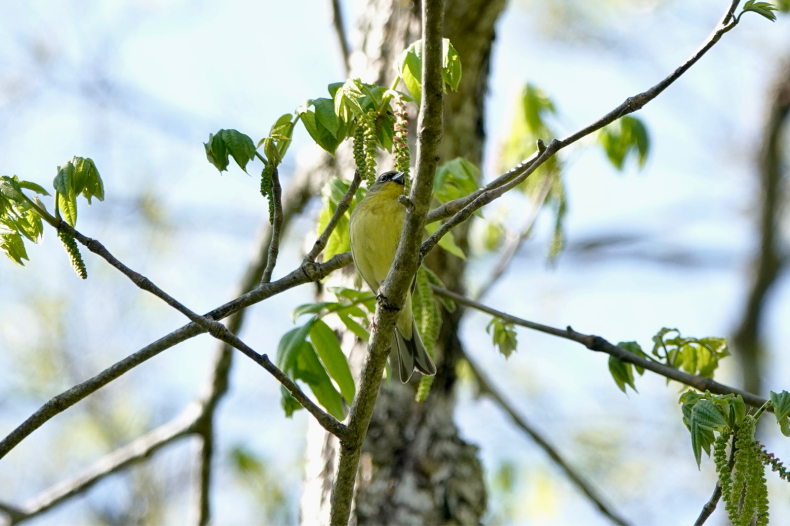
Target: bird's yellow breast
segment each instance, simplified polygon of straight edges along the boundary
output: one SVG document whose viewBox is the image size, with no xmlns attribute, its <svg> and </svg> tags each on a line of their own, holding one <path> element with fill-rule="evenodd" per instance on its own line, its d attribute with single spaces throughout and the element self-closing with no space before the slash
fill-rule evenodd
<svg viewBox="0 0 790 526">
<path fill-rule="evenodd" d="M 395 182 L 385 183 L 381 188 L 373 187 L 367 195 L 355 208 L 351 215 L 349 228 L 352 254 L 356 265 L 362 277 L 375 292 L 380 284 L 385 278 L 393 261 L 403 226 L 405 215 L 405 208 L 397 201 L 404 188 Z"/>
</svg>

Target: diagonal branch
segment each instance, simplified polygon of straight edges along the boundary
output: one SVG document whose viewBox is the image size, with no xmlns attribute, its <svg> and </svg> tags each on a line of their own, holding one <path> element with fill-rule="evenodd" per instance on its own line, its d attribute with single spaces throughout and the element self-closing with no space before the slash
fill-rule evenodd
<svg viewBox="0 0 790 526">
<path fill-rule="evenodd" d="M 211 456 L 213 445 L 213 418 L 218 402 L 227 391 L 229 373 L 232 360 L 232 346 L 222 343 L 217 351 L 211 377 L 199 404 L 200 413 L 190 409 L 172 421 L 148 433 L 143 437 L 98 461 L 81 475 L 55 486 L 61 489 L 59 498 L 51 488 L 29 502 L 49 502 L 45 507 L 28 504 L 24 511 L 0 504 L 0 510 L 12 524 L 31 518 L 85 491 L 102 478 L 149 457 L 153 452 L 191 433 L 197 433 L 202 438 L 197 473 L 198 483 L 198 524 L 206 524 L 210 518 L 209 496 L 210 492 Z M 242 277 L 237 295 L 248 291 L 258 284 L 267 264 L 268 254 L 267 248 L 271 243 L 272 229 L 267 227 L 260 244 L 261 248 Z M 293 216 L 302 210 L 313 194 L 309 178 L 301 178 L 295 182 L 285 197 L 283 214 L 284 218 L 283 228 L 286 228 Z M 111 465 L 107 459 L 113 458 L 118 459 L 120 450 L 140 453 L 137 457 L 114 469 L 97 469 L 97 466 Z M 232 314 L 228 320 L 229 330 L 235 333 L 239 331 L 242 325 L 244 309 Z M 148 440 L 151 436 L 159 437 L 161 440 Z M 87 476 L 91 473 L 95 476 L 92 480 Z"/>
<path fill-rule="evenodd" d="M 465 354 L 466 359 L 481 388 L 481 393 L 491 396 L 511 418 L 517 426 L 530 436 L 533 440 L 586 496 L 596 507 L 614 523 L 623 526 L 630 524 L 610 508 L 597 493 L 595 489 L 578 473 L 566 462 L 552 444 L 539 432 L 532 427 L 505 399 L 475 363 Z"/>
<path fill-rule="evenodd" d="M 165 350 L 207 331 L 196 323 L 189 323 L 114 364 L 92 378 L 67 390 L 51 399 L 0 442 L 0 459 L 4 456 L 20 442 L 47 421 L 140 364 L 157 355 Z M 351 253 L 343 253 L 323 263 L 304 264 L 286 276 L 274 282 L 260 286 L 254 290 L 239 297 L 208 313 L 207 316 L 215 320 L 223 319 L 233 313 L 297 286 L 321 280 L 330 273 L 352 263 Z"/>
<path fill-rule="evenodd" d="M 304 257 L 304 262 L 313 262 L 316 258 L 325 248 L 332 233 L 333 233 L 342 217 L 348 209 L 355 194 L 361 183 L 361 176 L 359 170 L 355 170 L 355 175 L 346 193 L 338 203 L 334 213 L 324 230 L 319 237 L 308 254 Z"/>
<path fill-rule="evenodd" d="M 142 436 L 127 445 L 116 450 L 102 458 L 76 476 L 58 483 L 27 502 L 17 514 L 10 514 L 9 518 L 12 525 L 34 517 L 83 492 L 105 477 L 149 457 L 159 449 L 183 437 L 196 432 L 194 428 L 204 413 L 204 407 L 199 404 L 191 404 L 182 415 Z"/>
<path fill-rule="evenodd" d="M 709 391 L 716 394 L 730 394 L 741 395 L 746 403 L 754 407 L 760 407 L 768 401 L 757 395 L 716 382 L 709 378 L 689 374 L 669 366 L 640 357 L 612 344 L 599 336 L 583 334 L 575 331 L 569 326 L 564 330 L 522 319 L 492 308 L 445 289 L 431 285 L 434 292 L 440 296 L 451 299 L 456 302 L 500 318 L 505 321 L 517 325 L 579 343 L 591 350 L 608 354 L 622 361 L 630 363 L 670 379 L 687 385 L 701 391 Z"/>
<path fill-rule="evenodd" d="M 99 241 L 86 237 L 62 220 L 59 228 L 64 230 L 87 248 L 101 257 L 125 275 L 140 288 L 153 294 L 181 313 L 215 338 L 233 346 L 269 372 L 284 385 L 297 401 L 310 412 L 327 431 L 339 437 L 345 433 L 345 426 L 310 400 L 297 384 L 271 362 L 267 355 L 258 353 L 241 340 L 221 323 L 213 319 L 210 315 L 202 316 L 195 313 L 166 293 L 147 278 L 132 270 L 117 259 Z M 266 269 L 270 269 L 273 260 L 269 259 Z M 277 235 L 277 227 L 272 231 Z M 272 245 L 275 239 L 273 235 Z"/>
<path fill-rule="evenodd" d="M 718 27 L 703 44 L 686 62 L 657 84 L 645 91 L 629 98 L 598 120 L 561 140 L 554 139 L 545 151 L 538 151 L 529 158 L 514 168 L 478 190 L 467 196 L 446 203 L 432 210 L 428 215 L 428 222 L 451 218 L 448 222 L 443 225 L 423 244 L 421 251 L 423 255 L 428 253 L 448 231 L 468 218 L 473 212 L 497 198 L 520 183 L 558 151 L 576 142 L 622 117 L 639 110 L 655 98 L 687 71 L 729 31 L 738 23 L 731 15 L 737 7 L 738 1 L 733 1 Z"/>
</svg>

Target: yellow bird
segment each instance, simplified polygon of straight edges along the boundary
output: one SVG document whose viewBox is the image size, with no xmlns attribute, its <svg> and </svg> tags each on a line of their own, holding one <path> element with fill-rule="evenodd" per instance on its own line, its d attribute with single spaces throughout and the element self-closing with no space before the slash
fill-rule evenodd
<svg viewBox="0 0 790 526">
<path fill-rule="evenodd" d="M 405 173 L 391 171 L 382 174 L 368 192 L 364 199 L 356 206 L 351 215 L 349 224 L 351 251 L 357 270 L 373 291 L 377 292 L 392 265 L 402 230 L 406 211 L 398 199 L 403 193 Z M 395 346 L 398 352 L 399 375 L 402 382 L 407 383 L 411 377 L 415 368 L 425 375 L 436 375 L 436 367 L 426 350 L 422 342 L 413 318 L 411 292 L 409 291 L 395 327 Z"/>
</svg>

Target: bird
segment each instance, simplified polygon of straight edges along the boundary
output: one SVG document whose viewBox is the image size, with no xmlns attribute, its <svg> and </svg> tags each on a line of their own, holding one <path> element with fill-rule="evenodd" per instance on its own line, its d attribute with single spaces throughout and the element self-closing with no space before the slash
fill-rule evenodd
<svg viewBox="0 0 790 526">
<path fill-rule="evenodd" d="M 389 171 L 380 175 L 364 197 L 352 211 L 349 223 L 349 233 L 352 257 L 358 272 L 371 289 L 376 292 L 388 273 L 393 261 L 402 231 L 406 212 L 405 206 L 398 199 L 403 194 L 406 173 L 396 171 Z M 405 303 L 396 323 L 393 347 L 397 349 L 400 381 L 407 383 L 411 378 L 415 368 L 423 374 L 429 376 L 436 375 L 436 366 L 426 350 L 416 326 L 413 315 L 411 291 L 408 290 Z"/>
</svg>

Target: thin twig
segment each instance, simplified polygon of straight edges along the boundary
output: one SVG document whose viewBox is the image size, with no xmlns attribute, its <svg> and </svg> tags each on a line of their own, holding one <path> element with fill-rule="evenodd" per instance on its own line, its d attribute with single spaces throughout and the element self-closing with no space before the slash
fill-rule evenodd
<svg viewBox="0 0 790 526">
<path fill-rule="evenodd" d="M 184 413 L 166 424 L 155 429 L 98 460 L 91 466 L 72 478 L 62 481 L 41 493 L 26 503 L 20 511 L 22 516 L 10 516 L 10 524 L 15 524 L 34 517 L 85 491 L 107 476 L 151 456 L 154 452 L 171 443 L 195 432 L 194 428 L 204 409 L 198 404 L 192 404 Z"/>
<path fill-rule="evenodd" d="M 132 270 L 117 259 L 99 242 L 83 235 L 63 221 L 60 226 L 76 239 L 90 250 L 100 256 L 125 275 L 140 288 L 155 295 L 180 312 L 215 338 L 229 344 L 240 351 L 269 372 L 288 389 L 295 399 L 313 415 L 326 430 L 339 437 L 343 435 L 346 427 L 316 404 L 284 373 L 271 362 L 267 355 L 258 353 L 241 340 L 221 323 L 213 319 L 210 315 L 202 316 L 195 313 L 166 293 L 147 278 Z M 272 266 L 272 253 L 270 249 L 267 269 Z M 277 227 L 273 231 L 276 236 Z M 272 245 L 275 239 L 273 234 Z"/>
<path fill-rule="evenodd" d="M 267 264 L 260 283 L 269 283 L 278 258 L 280 238 L 283 226 L 282 192 L 279 177 L 278 169 L 276 165 L 271 175 L 272 179 L 272 196 L 274 212 L 272 226 L 272 234 L 269 246 Z"/>
<path fill-rule="evenodd" d="M 340 48 L 344 66 L 345 76 L 349 76 L 351 67 L 350 64 L 350 49 L 345 30 L 340 3 L 339 0 L 331 0 L 330 4 L 332 12 L 333 24 Z"/>
<path fill-rule="evenodd" d="M 544 436 L 530 425 L 523 416 L 519 414 L 499 392 L 476 364 L 465 354 L 466 359 L 481 388 L 481 392 L 492 397 L 511 418 L 519 428 L 529 435 L 532 439 L 582 492 L 591 500 L 596 507 L 614 523 L 623 526 L 628 526 L 628 522 L 613 511 L 609 507 L 586 480 L 570 466 L 554 447 Z"/>
<path fill-rule="evenodd" d="M 595 122 L 560 140 L 554 140 L 547 149 L 549 153 L 538 151 L 514 168 L 478 190 L 467 196 L 448 202 L 433 210 L 428 215 L 428 223 L 452 217 L 450 221 L 444 225 L 425 242 L 421 251 L 423 255 L 427 254 L 447 231 L 466 219 L 479 208 L 499 197 L 508 190 L 515 187 L 558 151 L 622 117 L 639 110 L 655 98 L 688 70 L 692 66 L 729 31 L 738 23 L 732 19 L 731 14 L 738 2 L 733 2 L 718 27 L 704 43 L 687 61 L 668 76 L 648 90 L 628 98 L 621 104 Z"/>
<path fill-rule="evenodd" d="M 347 191 L 343 197 L 338 203 L 334 213 L 324 230 L 316 241 L 308 254 L 304 258 L 304 262 L 313 262 L 326 246 L 331 235 L 340 220 L 348 209 L 355 194 L 361 183 L 361 176 L 359 170 L 356 170 L 352 181 Z"/>
<path fill-rule="evenodd" d="M 693 526 L 702 526 L 715 510 L 722 495 L 722 489 L 719 481 L 717 480 L 714 491 L 710 499 L 703 507 L 699 516 Z M 735 460 L 734 456 L 736 449 L 736 437 L 733 432 L 727 469 L 731 472 L 733 468 Z"/>
<path fill-rule="evenodd" d="M 135 367 L 164 351 L 180 343 L 207 331 L 196 323 L 189 323 L 116 363 L 90 379 L 69 389 L 51 399 L 0 442 L 0 458 L 2 458 L 25 438 L 50 419 Z M 342 253 L 323 263 L 315 263 L 303 265 L 281 279 L 257 288 L 209 312 L 206 316 L 216 320 L 222 319 L 233 313 L 300 285 L 321 280 L 330 273 L 352 263 L 351 253 Z"/>
<path fill-rule="evenodd" d="M 431 285 L 434 292 L 440 296 L 451 299 L 456 302 L 497 317 L 507 322 L 541 332 L 580 343 L 592 351 L 603 352 L 621 360 L 633 364 L 670 379 L 690 386 L 700 391 L 709 391 L 716 394 L 732 394 L 741 395 L 746 403 L 755 407 L 760 407 L 768 401 L 760 396 L 736 388 L 721 384 L 709 378 L 689 374 L 669 366 L 643 358 L 612 344 L 599 336 L 582 334 L 573 330 L 570 326 L 564 330 L 522 319 L 492 308 L 445 289 Z"/>
<path fill-rule="evenodd" d="M 409 197 L 413 207 L 407 210 L 403 229 L 393 263 L 378 293 L 374 325 L 369 344 L 369 351 L 364 364 L 357 392 L 349 414 L 347 435 L 341 439 L 339 459 L 331 494 L 330 524 L 337 526 L 348 524 L 360 453 L 380 387 L 384 365 L 392 343 L 394 324 L 404 303 L 411 283 L 419 265 L 419 253 L 420 241 L 431 199 L 434 177 L 438 161 L 437 151 L 442 132 L 443 98 L 442 64 L 443 0 L 422 0 L 422 33 L 423 51 L 422 74 L 422 97 L 417 127 L 419 134 L 417 145 L 416 175 Z"/>
</svg>

